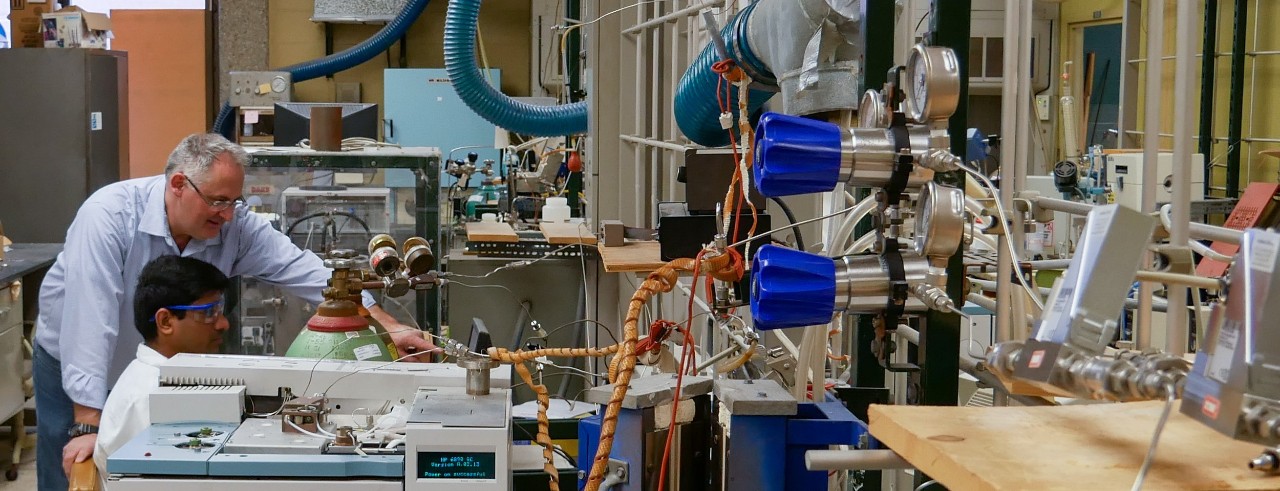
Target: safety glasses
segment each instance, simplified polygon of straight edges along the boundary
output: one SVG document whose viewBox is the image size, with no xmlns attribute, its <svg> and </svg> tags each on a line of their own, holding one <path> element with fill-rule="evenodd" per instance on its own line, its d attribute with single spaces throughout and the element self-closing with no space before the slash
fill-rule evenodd
<svg viewBox="0 0 1280 491">
<path fill-rule="evenodd" d="M 204 323 L 213 324 L 223 315 L 224 302 L 223 298 L 213 302 L 197 305 L 189 305 L 169 306 L 164 308 L 173 311 L 185 311 L 194 315 L 196 320 Z M 156 318 L 153 314 L 151 321 L 156 321 Z"/>
</svg>

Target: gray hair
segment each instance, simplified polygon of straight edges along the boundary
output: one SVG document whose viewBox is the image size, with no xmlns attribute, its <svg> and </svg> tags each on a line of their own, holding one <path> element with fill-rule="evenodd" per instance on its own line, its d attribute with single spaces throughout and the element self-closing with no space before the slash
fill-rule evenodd
<svg viewBox="0 0 1280 491">
<path fill-rule="evenodd" d="M 199 182 L 204 180 L 214 161 L 223 154 L 228 154 L 234 163 L 243 168 L 247 166 L 249 159 L 247 152 L 239 145 L 228 140 L 221 135 L 212 133 L 202 134 L 197 133 L 184 138 L 169 155 L 165 169 L 166 178 L 171 177 L 175 173 L 180 172 L 192 179 Z"/>
</svg>

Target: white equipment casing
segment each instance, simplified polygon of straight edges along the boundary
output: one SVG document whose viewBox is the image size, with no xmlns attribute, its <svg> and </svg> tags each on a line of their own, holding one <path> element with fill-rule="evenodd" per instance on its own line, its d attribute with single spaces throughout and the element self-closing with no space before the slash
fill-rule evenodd
<svg viewBox="0 0 1280 491">
<path fill-rule="evenodd" d="M 149 396 L 150 424 L 161 424 L 199 421 L 208 422 L 239 423 L 244 409 L 245 386 L 194 386 L 160 387 L 153 390 Z"/>
<path fill-rule="evenodd" d="M 279 387 L 290 387 L 296 396 L 325 391 L 330 398 L 384 400 L 391 395 L 406 397 L 415 393 L 419 387 L 466 387 L 466 370 L 451 363 L 397 363 L 307 359 L 303 358 L 273 358 L 256 356 L 179 354 L 160 366 L 160 378 L 162 385 L 244 385 L 247 395 L 277 396 Z M 490 378 L 491 388 L 509 388 L 511 383 L 511 367 L 505 366 L 491 370 Z"/>
<path fill-rule="evenodd" d="M 1146 164 L 1142 153 L 1120 153 L 1106 155 L 1107 184 L 1115 196 L 1115 203 L 1136 210 L 1141 210 L 1141 201 L 1144 186 L 1150 184 L 1156 186 L 1155 201 L 1157 205 L 1172 202 L 1173 154 L 1161 152 L 1158 157 L 1157 168 L 1157 183 L 1143 183 L 1143 169 Z M 1203 186 L 1204 182 L 1204 158 L 1202 154 L 1192 154 L 1191 200 L 1204 200 Z"/>
<path fill-rule="evenodd" d="M 405 432 L 405 491 L 444 489 L 460 491 L 505 491 L 511 489 L 511 444 L 511 390 L 493 389 L 490 394 L 478 396 L 467 395 L 463 389 L 423 389 L 417 393 Z"/>
</svg>

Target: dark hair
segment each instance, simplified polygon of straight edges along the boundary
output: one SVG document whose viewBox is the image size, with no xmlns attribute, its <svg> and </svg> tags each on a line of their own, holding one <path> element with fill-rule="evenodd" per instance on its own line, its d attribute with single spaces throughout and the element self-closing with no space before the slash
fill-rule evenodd
<svg viewBox="0 0 1280 491">
<path fill-rule="evenodd" d="M 152 317 L 162 308 L 180 305 L 189 305 L 212 292 L 225 290 L 229 285 L 229 279 L 213 265 L 195 258 L 166 255 L 154 259 L 145 266 L 139 276 L 134 298 L 134 315 L 135 325 L 146 341 L 153 341 L 157 335 L 157 326 Z M 184 317 L 185 311 L 177 310 L 172 312 L 180 319 Z"/>
</svg>

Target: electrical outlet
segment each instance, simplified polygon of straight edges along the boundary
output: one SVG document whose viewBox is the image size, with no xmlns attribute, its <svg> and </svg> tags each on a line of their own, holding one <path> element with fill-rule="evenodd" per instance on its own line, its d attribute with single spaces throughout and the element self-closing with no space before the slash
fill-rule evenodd
<svg viewBox="0 0 1280 491">
<path fill-rule="evenodd" d="M 1048 121 L 1050 118 L 1050 95 L 1037 95 L 1035 99 L 1035 108 L 1037 116 L 1040 121 Z"/>
</svg>

